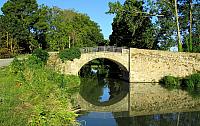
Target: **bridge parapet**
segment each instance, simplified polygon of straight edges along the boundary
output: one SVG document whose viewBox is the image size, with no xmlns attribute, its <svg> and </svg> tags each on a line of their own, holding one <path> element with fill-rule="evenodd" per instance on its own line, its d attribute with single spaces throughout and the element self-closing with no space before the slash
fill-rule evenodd
<svg viewBox="0 0 200 126">
<path fill-rule="evenodd" d="M 81 53 L 85 53 L 96 52 L 113 52 L 117 53 L 117 52 L 121 53 L 129 51 L 130 50 L 126 47 L 122 47 L 110 46 L 99 46 L 97 47 L 84 47 L 80 49 Z"/>
</svg>

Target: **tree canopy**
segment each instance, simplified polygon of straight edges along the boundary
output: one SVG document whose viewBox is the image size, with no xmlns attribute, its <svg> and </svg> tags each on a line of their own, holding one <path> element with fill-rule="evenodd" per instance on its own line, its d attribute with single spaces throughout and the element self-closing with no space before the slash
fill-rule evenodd
<svg viewBox="0 0 200 126">
<path fill-rule="evenodd" d="M 101 43 L 101 44 L 105 42 L 102 34 L 99 25 L 90 19 L 90 17 L 85 14 L 80 13 L 73 10 L 65 10 L 55 7 L 50 8 L 50 7 L 43 5 L 38 5 L 36 0 L 8 0 L 1 9 L 4 15 L 0 15 L 0 48 L 7 48 L 10 52 L 15 53 L 26 53 L 31 52 L 35 49 L 40 47 L 41 48 L 51 50 L 61 50 L 72 47 L 95 46 Z"/>
<path fill-rule="evenodd" d="M 200 16 L 199 12 L 200 4 L 198 0 L 126 0 L 123 5 L 119 2 L 110 3 L 108 4 L 109 8 L 108 14 L 115 14 L 112 25 L 113 32 L 110 36 L 110 44 L 112 45 L 133 47 L 140 48 L 157 49 L 168 50 L 172 47 L 177 47 L 179 51 L 200 52 L 200 40 L 199 33 L 200 35 L 199 26 L 200 22 L 199 17 Z"/>
<path fill-rule="evenodd" d="M 155 26 L 151 23 L 150 17 L 146 16 L 145 11 L 146 13 L 147 9 L 144 5 L 144 1 L 130 0 L 126 0 L 124 4 L 122 5 L 118 2 L 113 3 L 109 2 L 109 8 L 108 14 L 114 14 L 116 15 L 113 21 L 112 26 L 113 31 L 111 35 L 110 36 L 110 43 L 111 45 L 124 46 L 140 48 L 147 48 L 151 49 L 154 48 L 154 42 L 155 36 L 154 38 L 155 30 L 154 31 Z"/>
</svg>

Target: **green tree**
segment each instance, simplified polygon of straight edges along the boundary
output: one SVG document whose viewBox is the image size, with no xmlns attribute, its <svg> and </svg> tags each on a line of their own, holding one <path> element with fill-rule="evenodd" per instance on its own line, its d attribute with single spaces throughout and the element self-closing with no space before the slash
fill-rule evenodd
<svg viewBox="0 0 200 126">
<path fill-rule="evenodd" d="M 169 50 L 171 46 L 172 47 L 176 45 L 176 43 L 177 37 L 175 37 L 176 31 L 176 23 L 173 12 L 171 11 L 169 6 L 164 2 L 162 0 L 158 1 L 157 1 L 153 4 L 157 7 L 155 7 L 154 12 L 158 14 L 159 15 L 163 15 L 158 17 L 156 23 L 158 27 L 156 40 L 159 44 L 159 48 L 163 50 Z"/>
<path fill-rule="evenodd" d="M 32 26 L 33 32 L 33 36 L 35 41 L 34 41 L 30 44 L 32 44 L 32 50 L 36 49 L 34 48 L 43 47 L 41 48 L 46 49 L 48 48 L 48 44 L 47 39 L 46 39 L 49 28 L 50 27 L 49 24 L 50 17 L 49 12 L 49 7 L 48 7 L 44 5 L 40 5 L 35 15 L 32 16 L 34 17 L 32 17 L 35 22 L 34 23 Z"/>
<path fill-rule="evenodd" d="M 6 29 L 5 28 L 6 32 L 10 33 L 13 38 L 15 38 L 20 48 L 25 52 L 31 51 L 30 50 L 30 44 L 33 39 L 32 34 L 32 27 L 30 27 L 34 24 L 34 20 L 32 20 L 32 16 L 37 12 L 38 5 L 36 1 L 37 0 L 8 0 L 3 6 L 1 9 L 4 15 L 5 20 L 10 23 Z"/>
<path fill-rule="evenodd" d="M 131 0 L 126 0 L 122 6 L 119 2 L 111 3 L 110 1 L 109 5 L 109 9 L 108 14 L 114 14 L 116 15 L 113 21 L 112 26 L 113 31 L 111 35 L 110 36 L 110 44 L 113 45 L 120 46 L 124 46 L 140 48 L 147 48 L 151 49 L 155 47 L 156 46 L 153 46 L 158 44 L 153 42 L 155 42 L 155 27 L 152 23 L 150 17 L 148 13 L 148 10 L 143 1 Z"/>
<path fill-rule="evenodd" d="M 96 23 L 90 20 L 89 16 L 76 12 L 73 10 L 62 10 L 56 7 L 52 8 L 51 7 L 49 14 L 51 15 L 50 20 L 50 28 L 48 33 L 47 34 L 47 38 L 49 42 L 51 51 L 52 50 L 62 50 L 66 48 L 75 47 L 91 46 L 95 46 L 103 42 L 103 36 L 99 27 Z"/>
<path fill-rule="evenodd" d="M 200 2 L 198 1 L 194 1 L 197 3 L 193 4 L 193 22 L 192 20 L 193 24 L 192 31 L 193 35 L 192 36 L 193 40 L 192 38 L 192 46 L 193 44 L 192 48 L 193 50 L 191 51 L 200 53 Z"/>
<path fill-rule="evenodd" d="M 199 33 L 198 29 L 199 19 L 199 2 L 196 0 L 160 0 L 156 2 L 158 8 L 154 10 L 160 14 L 165 15 L 162 17 L 158 17 L 158 25 L 161 33 L 158 37 L 160 42 L 159 41 L 160 44 L 165 43 L 162 45 L 166 45 L 168 44 L 172 46 L 178 45 L 179 51 L 198 52 L 194 50 L 198 50 L 199 46 L 199 41 L 198 37 L 197 37 Z M 175 42 L 178 41 L 176 45 Z M 183 44 L 183 50 L 182 48 L 181 50 L 182 46 Z M 182 40 L 182 42 L 179 41 Z"/>
<path fill-rule="evenodd" d="M 200 33 L 198 28 L 200 23 L 199 18 L 200 20 L 200 8 L 199 10 L 200 3 L 196 0 L 184 0 L 182 1 L 180 0 L 179 3 L 180 16 L 181 20 L 180 19 L 181 29 L 181 35 L 184 36 L 183 41 L 184 50 L 190 52 L 198 52 L 199 48 L 200 48 L 198 34 Z"/>
</svg>

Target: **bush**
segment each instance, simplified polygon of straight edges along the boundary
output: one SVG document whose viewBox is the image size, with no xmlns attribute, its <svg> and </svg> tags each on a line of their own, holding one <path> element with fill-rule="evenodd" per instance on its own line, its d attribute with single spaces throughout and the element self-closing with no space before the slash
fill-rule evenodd
<svg viewBox="0 0 200 126">
<path fill-rule="evenodd" d="M 81 55 L 80 49 L 78 48 L 69 48 L 71 49 L 66 49 L 59 52 L 59 57 L 64 63 L 64 60 L 68 60 L 73 61 L 73 59 L 78 58 L 79 59 Z"/>
<path fill-rule="evenodd" d="M 172 88 L 179 88 L 181 84 L 180 82 L 180 78 L 175 77 L 171 76 L 166 76 L 162 78 L 159 82 L 165 86 L 165 87 Z"/>
<path fill-rule="evenodd" d="M 29 56 L 27 60 L 25 62 L 27 67 L 32 68 L 41 68 L 43 66 L 44 62 L 39 58 L 34 55 L 30 55 L 32 56 Z"/>
<path fill-rule="evenodd" d="M 32 54 L 33 55 L 40 59 L 42 62 L 46 63 L 48 59 L 49 55 L 47 51 L 40 49 L 42 48 L 38 48 L 34 50 Z"/>
<path fill-rule="evenodd" d="M 17 74 L 24 71 L 25 68 L 24 63 L 22 60 L 17 60 L 19 59 L 15 58 L 14 59 L 10 65 L 10 72 L 14 74 Z"/>
<path fill-rule="evenodd" d="M 8 48 L 0 48 L 0 58 L 9 58 L 13 57 L 11 52 L 10 52 Z"/>
<path fill-rule="evenodd" d="M 200 88 L 200 72 L 196 73 L 195 73 L 186 77 L 182 80 L 182 86 L 189 88 Z"/>
</svg>

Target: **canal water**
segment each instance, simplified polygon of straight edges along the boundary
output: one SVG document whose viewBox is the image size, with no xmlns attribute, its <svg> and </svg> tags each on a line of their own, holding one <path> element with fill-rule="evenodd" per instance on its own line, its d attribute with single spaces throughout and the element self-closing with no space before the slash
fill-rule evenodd
<svg viewBox="0 0 200 126">
<path fill-rule="evenodd" d="M 169 90 L 156 83 L 128 83 L 119 79 L 112 79 L 104 77 L 99 78 L 83 78 L 82 80 L 81 87 L 78 99 L 79 104 L 82 110 L 77 120 L 82 126 L 200 126 L 200 98 L 194 97 L 186 91 L 182 90 Z"/>
<path fill-rule="evenodd" d="M 195 92 L 195 95 L 191 92 L 179 89 L 175 89 L 171 90 L 167 89 L 158 83 L 129 83 L 123 80 L 126 76 L 123 68 L 116 64 L 108 60 L 102 60 L 100 59 L 89 63 L 82 68 L 79 74 L 82 77 L 81 82 L 80 91 L 78 96 L 77 101 L 82 111 L 78 114 L 77 121 L 83 126 L 200 126 L 200 91 Z"/>
</svg>

